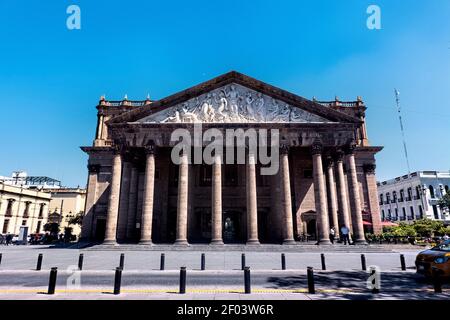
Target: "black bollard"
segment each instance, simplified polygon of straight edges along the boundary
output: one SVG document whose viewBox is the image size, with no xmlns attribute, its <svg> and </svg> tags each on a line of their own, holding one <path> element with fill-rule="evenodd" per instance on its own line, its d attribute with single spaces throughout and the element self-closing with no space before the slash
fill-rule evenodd
<svg viewBox="0 0 450 320">
<path fill-rule="evenodd" d="M 406 267 L 405 258 L 403 254 L 400 255 L 401 269 L 402 271 L 406 271 Z"/>
<path fill-rule="evenodd" d="M 165 270 L 165 254 L 163 253 L 161 253 L 160 264 L 160 270 Z"/>
<path fill-rule="evenodd" d="M 242 253 L 241 258 L 241 270 L 244 270 L 246 262 L 245 253 Z"/>
<path fill-rule="evenodd" d="M 307 267 L 307 271 L 308 287 L 308 293 L 311 294 L 315 294 L 314 274 L 313 268 L 311 267 Z"/>
<path fill-rule="evenodd" d="M 379 290 L 376 285 L 376 272 L 377 272 L 375 268 L 371 268 L 370 271 L 370 277 L 372 280 L 373 287 L 372 288 L 372 294 L 378 294 L 379 292 Z"/>
<path fill-rule="evenodd" d="M 201 256 L 201 270 L 205 270 L 205 253 L 202 253 Z"/>
<path fill-rule="evenodd" d="M 322 270 L 324 270 L 325 272 L 326 269 L 325 256 L 322 252 L 321 256 L 321 260 Z"/>
<path fill-rule="evenodd" d="M 286 258 L 284 253 L 282 253 L 281 256 L 281 264 L 282 270 L 286 270 Z"/>
<path fill-rule="evenodd" d="M 57 267 L 52 267 L 50 272 L 48 290 L 48 294 L 50 295 L 55 293 L 56 282 L 57 276 Z"/>
<path fill-rule="evenodd" d="M 81 271 L 83 267 L 84 254 L 82 253 L 80 253 L 78 261 L 78 269 Z"/>
<path fill-rule="evenodd" d="M 0 253 L 0 264 L 1 266 L 2 258 L 2 253 Z"/>
<path fill-rule="evenodd" d="M 114 289 L 113 294 L 116 295 L 120 294 L 121 288 L 121 282 L 122 272 L 122 268 L 118 267 L 116 267 L 115 274 L 114 285 Z"/>
<path fill-rule="evenodd" d="M 435 268 L 433 268 L 432 272 L 433 280 L 434 292 L 437 293 L 442 293 L 442 284 L 439 272 L 439 270 Z"/>
<path fill-rule="evenodd" d="M 180 276 L 179 293 L 181 294 L 185 294 L 186 292 L 186 267 L 181 267 L 180 270 Z"/>
<path fill-rule="evenodd" d="M 251 292 L 251 286 L 250 271 L 250 267 L 244 267 L 244 284 L 245 294 L 250 294 Z"/>
<path fill-rule="evenodd" d="M 120 261 L 119 266 L 123 271 L 124 268 L 124 260 L 125 256 L 124 253 L 121 253 L 120 257 Z"/>
<path fill-rule="evenodd" d="M 362 270 L 365 271 L 367 270 L 366 263 L 366 259 L 364 254 L 361 254 L 361 262 Z"/>
<path fill-rule="evenodd" d="M 36 269 L 37 271 L 41 270 L 43 257 L 43 254 L 40 253 L 38 256 L 37 264 Z"/>
</svg>

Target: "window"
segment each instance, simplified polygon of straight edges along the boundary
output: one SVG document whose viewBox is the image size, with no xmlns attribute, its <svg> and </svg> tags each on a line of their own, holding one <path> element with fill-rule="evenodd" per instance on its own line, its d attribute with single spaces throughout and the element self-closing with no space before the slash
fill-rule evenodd
<svg viewBox="0 0 450 320">
<path fill-rule="evenodd" d="M 398 202 L 397 201 L 397 193 L 395 190 L 393 193 L 393 202 L 392 203 Z"/>
<path fill-rule="evenodd" d="M 423 209 L 421 205 L 419 205 L 419 209 L 420 219 L 423 219 Z"/>
<path fill-rule="evenodd" d="M 411 187 L 407 189 L 407 195 L 408 193 L 407 198 L 406 200 L 409 201 L 413 200 L 412 199 L 412 189 Z"/>
<path fill-rule="evenodd" d="M 410 215 L 411 219 L 414 219 L 414 210 L 413 206 L 410 206 Z"/>
<path fill-rule="evenodd" d="M 437 205 L 433 205 L 432 208 L 433 208 L 434 218 L 437 220 L 439 220 L 439 214 L 438 210 Z"/>
<path fill-rule="evenodd" d="M 384 198 L 382 193 L 381 195 L 380 193 L 380 199 L 379 204 L 382 205 L 383 205 Z"/>
<path fill-rule="evenodd" d="M 8 232 L 9 220 L 10 219 L 5 219 L 4 221 L 2 233 L 4 234 Z"/>
<path fill-rule="evenodd" d="M 29 213 L 29 208 L 31 203 L 30 201 L 26 201 L 25 204 L 24 212 L 23 213 L 23 217 L 28 217 Z"/>
<path fill-rule="evenodd" d="M 404 190 L 402 190 L 404 189 L 400 190 L 400 197 L 399 202 L 403 202 L 405 198 L 404 195 Z"/>
<path fill-rule="evenodd" d="M 390 193 L 387 193 L 386 196 L 386 204 L 389 204 L 391 200 L 390 197 Z"/>
<path fill-rule="evenodd" d="M 6 211 L 5 216 L 10 217 L 12 216 L 12 211 L 14 200 L 15 199 L 8 199 L 8 202 Z"/>
<path fill-rule="evenodd" d="M 39 218 L 43 218 L 43 213 L 45 204 L 43 203 L 40 204 L 38 219 Z"/>
<path fill-rule="evenodd" d="M 391 209 L 388 209 L 388 219 L 390 220 L 392 217 L 391 213 Z"/>
<path fill-rule="evenodd" d="M 41 225 L 41 221 L 38 221 L 36 229 L 36 233 L 40 233 Z"/>
<path fill-rule="evenodd" d="M 449 186 L 447 185 L 446 184 L 444 188 L 447 194 L 448 192 L 449 194 Z"/>
<path fill-rule="evenodd" d="M 394 219 L 397 220 L 398 218 L 398 208 L 395 208 L 395 212 Z"/>
<path fill-rule="evenodd" d="M 22 226 L 26 226 L 27 222 L 27 220 L 22 220 Z"/>
<path fill-rule="evenodd" d="M 402 216 L 403 220 L 406 220 L 406 209 L 404 206 L 402 209 Z"/>
<path fill-rule="evenodd" d="M 435 198 L 435 191 L 433 186 L 431 185 L 430 184 L 429 189 L 431 198 Z"/>
<path fill-rule="evenodd" d="M 382 218 L 381 216 L 382 220 L 385 220 L 386 219 L 385 214 L 384 208 L 382 211 Z"/>
<path fill-rule="evenodd" d="M 416 188 L 416 198 L 415 198 L 416 200 L 421 199 L 421 188 L 422 187 L 418 186 Z"/>
</svg>

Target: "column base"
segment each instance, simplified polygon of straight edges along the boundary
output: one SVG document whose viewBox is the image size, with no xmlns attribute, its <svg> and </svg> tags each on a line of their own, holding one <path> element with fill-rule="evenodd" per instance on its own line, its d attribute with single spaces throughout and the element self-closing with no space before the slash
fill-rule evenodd
<svg viewBox="0 0 450 320">
<path fill-rule="evenodd" d="M 319 240 L 317 244 L 320 245 L 332 245 L 331 241 L 329 240 L 323 239 L 325 240 Z"/>
<path fill-rule="evenodd" d="M 181 246 L 189 246 L 189 244 L 187 240 L 176 240 L 174 244 L 174 245 Z"/>
<path fill-rule="evenodd" d="M 224 244 L 223 240 L 219 239 L 214 239 L 216 240 L 211 240 L 210 245 L 224 245 Z"/>
<path fill-rule="evenodd" d="M 142 245 L 152 246 L 153 244 L 151 240 L 142 240 L 137 244 Z"/>
<path fill-rule="evenodd" d="M 246 244 L 247 245 L 260 245 L 260 244 L 259 240 L 255 239 L 251 239 L 247 241 Z"/>
<path fill-rule="evenodd" d="M 296 241 L 292 239 L 285 239 L 282 244 L 285 245 L 295 245 L 296 243 Z"/>
<path fill-rule="evenodd" d="M 367 241 L 365 240 L 356 240 L 355 239 L 354 244 L 359 245 L 368 245 Z"/>
<path fill-rule="evenodd" d="M 107 245 L 118 245 L 117 241 L 115 240 L 104 240 L 102 243 L 102 244 Z"/>
</svg>

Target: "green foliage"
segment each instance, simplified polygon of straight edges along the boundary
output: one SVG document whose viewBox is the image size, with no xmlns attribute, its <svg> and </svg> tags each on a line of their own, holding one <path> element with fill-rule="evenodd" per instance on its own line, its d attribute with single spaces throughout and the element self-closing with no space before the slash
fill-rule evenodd
<svg viewBox="0 0 450 320">
<path fill-rule="evenodd" d="M 75 215 L 77 216 L 75 216 L 69 220 L 68 224 L 71 225 L 82 225 L 83 217 L 84 216 L 83 212 L 80 212 Z"/>
<path fill-rule="evenodd" d="M 385 227 L 383 231 L 383 237 L 417 237 L 429 237 L 447 234 L 450 234 L 450 227 L 444 227 L 444 223 L 440 221 L 436 221 L 429 219 L 424 219 L 420 220 L 416 220 L 411 224 L 401 223 L 397 226 Z"/>
<path fill-rule="evenodd" d="M 420 220 L 414 221 L 413 225 L 415 229 L 419 236 L 426 237 L 430 237 L 434 235 L 439 233 L 439 231 L 444 227 L 443 222 L 439 221 L 435 221 L 430 219 L 424 219 Z"/>
<path fill-rule="evenodd" d="M 441 209 L 446 210 L 450 210 L 450 193 L 448 193 L 442 197 L 439 201 L 439 205 Z"/>
</svg>

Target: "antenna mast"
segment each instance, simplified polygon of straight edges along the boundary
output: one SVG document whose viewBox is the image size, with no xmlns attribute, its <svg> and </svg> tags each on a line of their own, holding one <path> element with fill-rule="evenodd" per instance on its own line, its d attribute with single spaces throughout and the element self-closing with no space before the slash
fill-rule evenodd
<svg viewBox="0 0 450 320">
<path fill-rule="evenodd" d="M 397 108 L 399 119 L 400 126 L 402 135 L 404 151 L 406 161 L 408 170 L 408 174 L 411 174 L 409 159 L 408 154 L 406 141 L 403 123 L 401 112 L 400 100 L 399 98 L 400 92 L 396 89 L 394 89 L 395 93 Z"/>
</svg>

